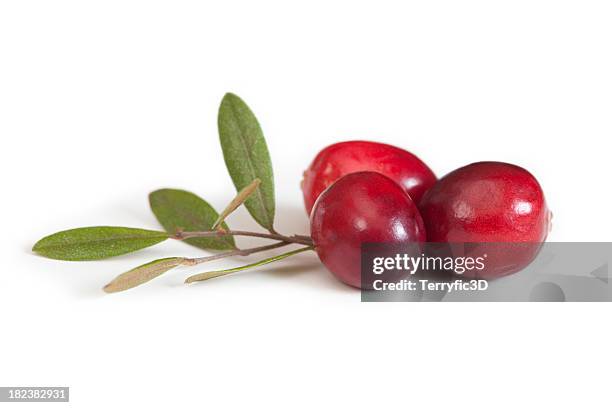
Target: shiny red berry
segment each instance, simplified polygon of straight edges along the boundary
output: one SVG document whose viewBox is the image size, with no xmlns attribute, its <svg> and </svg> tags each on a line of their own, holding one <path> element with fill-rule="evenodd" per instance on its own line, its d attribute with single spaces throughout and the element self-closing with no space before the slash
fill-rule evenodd
<svg viewBox="0 0 612 408">
<path fill-rule="evenodd" d="M 470 243 L 529 243 L 521 246 L 499 245 L 490 244 L 482 248 L 483 253 L 489 251 L 486 270 L 480 272 L 467 272 L 465 276 L 474 277 L 494 278 L 519 271 L 529 264 L 536 256 L 549 231 L 550 215 L 541 186 L 532 174 L 520 167 L 510 164 L 498 162 L 478 162 L 458 169 L 441 178 L 424 196 L 419 206 L 426 228 L 429 242 Z"/>
<path fill-rule="evenodd" d="M 341 177 L 351 173 L 363 171 L 371 171 L 380 173 L 388 177 L 397 183 L 410 195 L 414 202 L 418 203 L 422 196 L 436 181 L 436 177 L 426 164 L 413 154 L 397 147 L 385 144 L 365 141 L 349 141 L 331 145 L 322 150 L 304 173 L 302 188 L 306 210 L 310 213 L 315 201 L 324 190 Z"/>
<path fill-rule="evenodd" d="M 423 222 L 416 206 L 408 195 L 391 179 L 381 174 L 373 172 L 359 172 L 347 175 L 339 179 L 320 195 L 314 206 L 311 216 L 311 234 L 318 256 L 323 263 L 340 281 L 355 287 L 362 287 L 361 276 L 361 243 L 378 243 L 411 244 L 424 242 L 426 238 Z"/>
</svg>

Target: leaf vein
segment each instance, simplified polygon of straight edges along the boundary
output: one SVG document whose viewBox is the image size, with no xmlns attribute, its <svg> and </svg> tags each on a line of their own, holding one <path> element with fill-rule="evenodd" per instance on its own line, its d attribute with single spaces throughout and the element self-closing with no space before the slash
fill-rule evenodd
<svg viewBox="0 0 612 408">
<path fill-rule="evenodd" d="M 247 165 L 250 171 L 251 181 L 258 177 L 253 166 L 254 157 L 253 159 L 250 149 L 247 149 L 247 142 L 245 136 L 246 132 L 241 125 L 240 120 L 238 120 L 238 114 L 234 105 L 234 101 L 230 101 L 230 107 L 236 123 L 239 130 L 239 136 L 242 141 L 240 144 L 249 160 L 247 160 Z M 269 212 L 265 201 L 261 189 L 257 189 L 255 193 L 261 204 L 264 210 L 264 215 L 267 221 L 267 224 L 272 228 L 273 223 L 269 216 Z"/>
</svg>

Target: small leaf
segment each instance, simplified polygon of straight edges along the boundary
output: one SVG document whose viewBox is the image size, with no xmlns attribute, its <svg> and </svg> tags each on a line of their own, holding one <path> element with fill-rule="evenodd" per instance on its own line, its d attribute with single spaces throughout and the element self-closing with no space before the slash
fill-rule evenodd
<svg viewBox="0 0 612 408">
<path fill-rule="evenodd" d="M 241 271 L 264 265 L 284 259 L 291 256 L 308 250 L 312 250 L 312 247 L 305 247 L 295 250 L 291 251 L 250 264 L 228 269 L 216 271 L 211 271 L 202 273 L 188 277 L 185 281 L 186 285 L 197 281 L 202 281 L 222 276 Z"/>
<path fill-rule="evenodd" d="M 135 251 L 160 243 L 170 236 L 165 232 L 123 227 L 100 226 L 102 227 L 86 227 L 62 231 L 48 236 L 38 241 L 33 247 L 33 251 L 45 257 L 62 260 L 76 261 L 97 260 L 120 255 Z"/>
<path fill-rule="evenodd" d="M 118 276 L 105 286 L 104 286 L 103 290 L 108 293 L 123 291 L 140 285 L 147 282 L 180 265 L 187 259 L 174 256 L 173 258 L 167 258 L 159 259 L 135 268 Z"/>
<path fill-rule="evenodd" d="M 213 225 L 212 228 L 214 230 L 218 229 L 222 222 L 245 201 L 249 197 L 253 194 L 260 184 L 262 182 L 258 179 L 256 179 L 248 185 L 239 192 L 236 196 L 221 213 L 218 218 Z"/>
<path fill-rule="evenodd" d="M 252 217 L 263 227 L 274 232 L 273 226 L 275 211 L 274 184 L 271 160 L 261 127 L 253 113 L 245 103 L 236 95 L 229 93 L 224 96 L 219 109 L 218 118 L 218 126 L 221 145 L 226 165 L 237 191 L 241 191 L 258 177 L 262 183 L 252 196 L 245 201 L 245 205 Z"/>
<path fill-rule="evenodd" d="M 174 189 L 162 189 L 152 192 L 149 196 L 149 200 L 151 208 L 160 223 L 168 233 L 173 234 L 179 231 L 207 231 L 211 230 L 212 226 L 219 216 L 213 207 L 203 199 L 192 193 L 187 191 Z M 190 238 L 183 241 L 195 246 L 204 249 L 213 249 L 218 250 L 235 249 L 236 247 L 233 236 L 226 235 L 221 237 L 204 237 Z M 229 229 L 227 225 L 223 223 L 223 228 Z"/>
</svg>

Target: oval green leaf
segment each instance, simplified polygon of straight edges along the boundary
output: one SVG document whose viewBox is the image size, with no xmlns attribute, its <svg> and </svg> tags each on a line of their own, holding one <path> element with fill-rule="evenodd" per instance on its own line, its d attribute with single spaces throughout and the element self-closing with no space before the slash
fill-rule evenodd
<svg viewBox="0 0 612 408">
<path fill-rule="evenodd" d="M 159 259 L 135 268 L 118 276 L 105 286 L 104 286 L 103 290 L 108 293 L 112 293 L 126 290 L 138 286 L 151 280 L 180 265 L 185 261 L 185 258 L 175 257 L 171 258 L 167 258 Z"/>
<path fill-rule="evenodd" d="M 257 178 L 261 180 L 261 184 L 254 194 L 245 201 L 245 206 L 253 218 L 263 227 L 270 231 L 274 231 L 273 225 L 275 212 L 274 186 L 272 166 L 266 142 L 259 124 L 254 114 L 242 99 L 232 93 L 227 93 L 221 103 L 218 115 L 218 126 L 221 145 L 223 152 L 225 163 L 237 191 L 241 191 Z"/>
<path fill-rule="evenodd" d="M 151 246 L 166 240 L 170 236 L 165 232 L 123 227 L 101 226 L 99 227 L 86 227 L 62 231 L 48 236 L 38 241 L 33 247 L 33 251 L 43 256 L 54 259 L 73 261 L 99 260 L 132 252 Z"/>
<path fill-rule="evenodd" d="M 175 234 L 179 231 L 209 231 L 219 216 L 213 207 L 199 196 L 187 191 L 175 189 L 163 189 L 152 192 L 149 196 L 150 207 L 160 223 L 168 233 Z M 236 248 L 233 236 L 227 235 L 220 237 L 200 237 L 185 239 L 184 242 L 203 249 L 227 250 Z M 222 222 L 222 228 L 229 229 L 228 225 Z"/>
</svg>

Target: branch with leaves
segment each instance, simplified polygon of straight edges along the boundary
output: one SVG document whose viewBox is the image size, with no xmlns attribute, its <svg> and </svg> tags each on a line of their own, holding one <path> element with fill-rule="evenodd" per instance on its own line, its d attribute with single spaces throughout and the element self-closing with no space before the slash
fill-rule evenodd
<svg viewBox="0 0 612 408">
<path fill-rule="evenodd" d="M 224 96 L 219 109 L 218 122 L 220 141 L 226 166 L 237 191 L 236 195 L 220 214 L 208 202 L 191 192 L 175 189 L 163 189 L 152 192 L 149 196 L 150 207 L 165 231 L 113 226 L 85 227 L 62 231 L 43 238 L 34 245 L 33 251 L 48 258 L 71 261 L 84 261 L 99 260 L 134 252 L 160 243 L 169 239 L 179 240 L 201 249 L 225 251 L 210 256 L 189 258 L 173 257 L 158 259 L 132 269 L 118 276 L 103 288 L 108 293 L 122 291 L 145 283 L 178 266 L 194 266 L 220 259 L 237 256 L 246 256 L 291 245 L 300 245 L 300 248 L 236 268 L 201 273 L 188 278 L 184 283 L 190 283 L 222 276 L 275 262 L 296 254 L 313 249 L 313 242 L 309 236 L 296 234 L 289 236 L 278 233 L 274 227 L 275 206 L 273 174 L 270 156 L 260 125 L 250 108 L 236 95 L 229 93 Z M 231 230 L 224 220 L 243 204 L 255 221 L 268 232 Z M 243 249 L 237 248 L 235 236 L 246 236 L 278 241 L 272 244 Z"/>
</svg>

